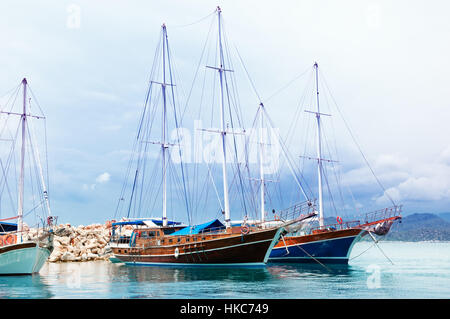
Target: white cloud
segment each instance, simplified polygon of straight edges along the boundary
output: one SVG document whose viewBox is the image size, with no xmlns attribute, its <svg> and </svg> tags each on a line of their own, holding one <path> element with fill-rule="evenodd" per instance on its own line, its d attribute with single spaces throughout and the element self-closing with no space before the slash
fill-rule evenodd
<svg viewBox="0 0 450 319">
<path fill-rule="evenodd" d="M 449 165 L 450 167 L 450 145 L 443 150 L 438 158 L 439 162 L 441 162 L 443 164 Z"/>
<path fill-rule="evenodd" d="M 96 178 L 96 182 L 99 183 L 105 183 L 109 181 L 110 179 L 110 174 L 106 172 L 101 174 Z"/>
<path fill-rule="evenodd" d="M 408 176 L 407 178 L 386 190 L 386 191 L 394 200 L 401 201 L 441 201 L 450 200 L 450 162 L 447 162 L 450 153 L 448 147 L 442 151 L 440 155 L 434 159 L 430 159 L 429 162 L 411 163 L 403 167 Z M 377 199 L 377 202 L 383 202 L 387 199 L 385 194 Z"/>
<path fill-rule="evenodd" d="M 91 190 L 95 190 L 97 186 L 97 184 L 102 184 L 107 183 L 110 179 L 111 175 L 107 172 L 100 174 L 95 180 L 96 183 L 88 184 L 84 184 L 83 183 L 82 188 L 84 191 Z"/>
</svg>

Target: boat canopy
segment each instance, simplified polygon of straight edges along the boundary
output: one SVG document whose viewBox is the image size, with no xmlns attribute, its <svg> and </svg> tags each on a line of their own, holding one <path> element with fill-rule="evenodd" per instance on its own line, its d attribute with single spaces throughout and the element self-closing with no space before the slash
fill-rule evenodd
<svg viewBox="0 0 450 319">
<path fill-rule="evenodd" d="M 6 232 L 17 231 L 17 224 L 14 223 L 0 222 L 0 232 Z"/>
<path fill-rule="evenodd" d="M 113 227 L 116 226 L 135 225 L 140 225 L 144 226 L 150 224 L 147 222 L 151 221 L 150 222 L 158 226 L 162 226 L 163 223 L 161 219 L 145 219 L 141 220 L 129 220 L 125 221 L 115 222 L 111 224 Z M 179 222 L 172 221 L 168 220 L 167 225 L 180 225 L 183 223 Z"/>
<path fill-rule="evenodd" d="M 198 234 L 205 231 L 213 229 L 220 229 L 226 227 L 217 219 L 214 220 L 203 224 L 187 227 L 186 227 L 182 229 L 171 234 L 169 235 L 181 235 Z"/>
</svg>

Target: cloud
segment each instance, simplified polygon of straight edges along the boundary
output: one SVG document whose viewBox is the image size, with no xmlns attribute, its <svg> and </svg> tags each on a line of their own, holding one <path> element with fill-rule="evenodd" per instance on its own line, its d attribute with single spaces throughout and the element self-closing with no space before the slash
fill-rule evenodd
<svg viewBox="0 0 450 319">
<path fill-rule="evenodd" d="M 106 172 L 97 176 L 97 177 L 95 180 L 96 183 L 88 184 L 86 184 L 86 183 L 82 185 L 82 189 L 85 191 L 90 190 L 95 190 L 97 186 L 97 184 L 102 184 L 107 183 L 110 179 L 111 175 L 107 172 Z"/>
<path fill-rule="evenodd" d="M 450 166 L 450 145 L 443 150 L 438 158 L 438 161 L 443 164 L 448 165 Z"/>
<path fill-rule="evenodd" d="M 110 179 L 110 174 L 106 172 L 101 174 L 96 178 L 96 182 L 99 183 L 105 183 L 109 181 Z"/>
<path fill-rule="evenodd" d="M 450 201 L 450 150 L 447 146 L 434 160 L 432 159 L 425 163 L 422 162 L 403 166 L 403 170 L 408 176 L 404 180 L 389 188 L 385 192 L 395 200 L 408 202 L 425 201 Z M 384 194 L 375 200 L 380 203 L 385 202 L 388 197 Z"/>
<path fill-rule="evenodd" d="M 412 165 L 407 159 L 397 154 L 380 154 L 375 160 L 373 165 L 371 165 L 377 177 L 383 185 L 388 185 L 388 187 L 404 181 L 410 177 L 409 166 Z M 363 166 L 355 167 L 343 173 L 343 185 L 350 187 L 358 187 L 369 184 L 375 183 L 376 181 L 368 166 L 364 164 Z"/>
</svg>

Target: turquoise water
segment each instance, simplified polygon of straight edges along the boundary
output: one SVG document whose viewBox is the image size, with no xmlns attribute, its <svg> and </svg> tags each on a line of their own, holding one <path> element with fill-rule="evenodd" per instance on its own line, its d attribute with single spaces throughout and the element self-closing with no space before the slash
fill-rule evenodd
<svg viewBox="0 0 450 319">
<path fill-rule="evenodd" d="M 38 275 L 22 276 L 0 277 L 0 298 L 163 298 L 167 299 L 176 298 L 239 298 L 280 298 L 295 299 L 350 298 L 354 299 L 365 298 L 395 299 L 400 298 L 450 298 L 450 243 L 440 243 L 423 242 L 419 243 L 389 242 L 380 242 L 380 247 L 393 263 L 389 261 L 377 247 L 368 242 L 360 242 L 355 245 L 351 255 L 351 260 L 348 266 L 327 266 L 328 269 L 318 264 L 312 265 L 271 264 L 258 268 L 199 268 L 135 267 L 109 263 L 105 261 L 78 263 L 47 263 Z"/>
</svg>

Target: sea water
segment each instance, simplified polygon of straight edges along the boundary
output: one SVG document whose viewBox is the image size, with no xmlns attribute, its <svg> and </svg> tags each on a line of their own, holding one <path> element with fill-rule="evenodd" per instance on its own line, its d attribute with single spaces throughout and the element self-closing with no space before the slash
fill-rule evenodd
<svg viewBox="0 0 450 319">
<path fill-rule="evenodd" d="M 450 298 L 450 242 L 381 242 L 377 246 L 369 242 L 359 242 L 354 247 L 350 257 L 349 265 L 325 265 L 316 263 L 307 265 L 285 264 L 269 264 L 259 268 L 171 267 L 157 267 L 129 266 L 102 261 L 73 263 L 46 263 L 40 273 L 32 276 L 12 276 L 0 277 L 0 298 L 105 298 L 109 299 L 136 298 L 193 299 L 197 298 L 250 299 L 270 298 L 303 299 L 343 298 L 347 299 L 372 298 L 380 299 L 415 298 Z"/>
</svg>

